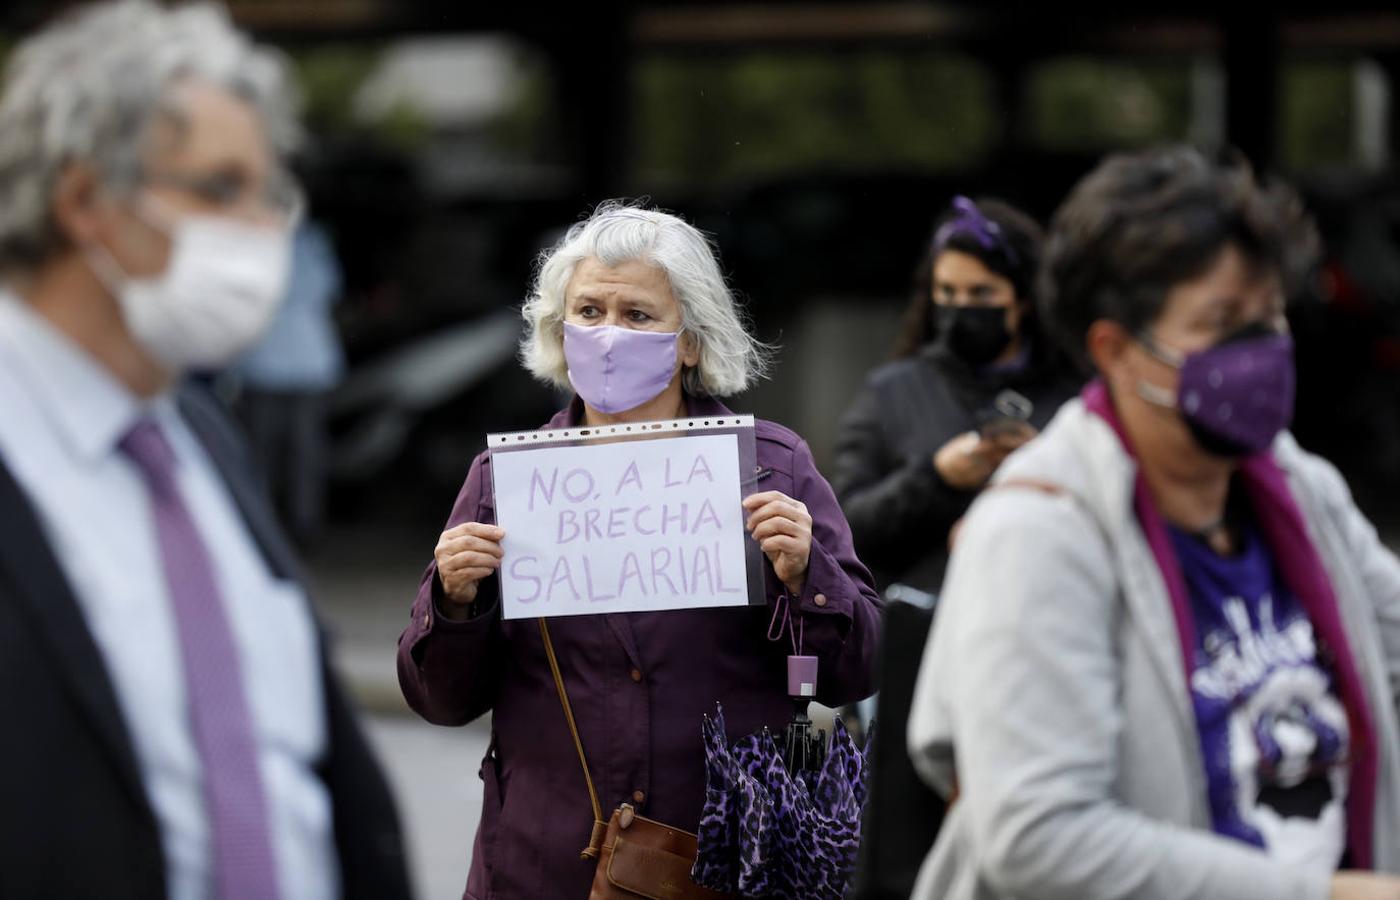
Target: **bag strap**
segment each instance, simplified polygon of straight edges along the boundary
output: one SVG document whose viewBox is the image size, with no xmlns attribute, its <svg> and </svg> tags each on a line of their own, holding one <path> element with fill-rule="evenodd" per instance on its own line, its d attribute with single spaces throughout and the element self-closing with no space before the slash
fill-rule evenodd
<svg viewBox="0 0 1400 900">
<path fill-rule="evenodd" d="M 1053 496 L 1059 496 L 1071 493 L 1062 486 L 1051 481 L 1032 478 L 1017 478 L 1004 479 L 989 486 L 988 490 L 1008 488 L 1025 488 L 1038 491 Z"/>
<path fill-rule="evenodd" d="M 1068 497 L 1090 520 L 1095 526 L 1106 547 L 1113 546 L 1114 542 L 1108 529 L 1089 503 L 1078 493 L 1052 481 L 1035 478 L 1011 477 L 989 485 L 984 491 L 1000 489 L 1029 489 L 1049 496 L 1060 497 Z"/>
<path fill-rule="evenodd" d="M 594 821 L 589 843 L 580 854 L 582 859 L 594 859 L 598 857 L 606 834 L 607 824 L 602 817 L 602 810 L 591 775 L 580 736 L 551 639 L 546 619 L 539 617 L 538 622 L 547 658 L 565 717 L 577 751 L 591 803 Z"/>
</svg>

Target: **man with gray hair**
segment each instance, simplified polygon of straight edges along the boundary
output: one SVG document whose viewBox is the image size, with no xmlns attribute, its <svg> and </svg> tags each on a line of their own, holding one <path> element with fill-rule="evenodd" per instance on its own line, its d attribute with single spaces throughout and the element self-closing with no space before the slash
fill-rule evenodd
<svg viewBox="0 0 1400 900">
<path fill-rule="evenodd" d="M 10 61 L 0 102 L 0 718 L 9 729 L 0 752 L 0 897 L 263 900 L 409 896 L 396 814 L 386 783 L 327 664 L 325 647 L 291 555 L 232 428 L 215 403 L 179 382 L 183 372 L 223 365 L 255 339 L 275 310 L 301 200 L 279 160 L 297 136 L 281 60 L 233 29 L 222 9 L 203 5 L 167 9 L 148 0 L 125 0 L 82 10 L 20 44 Z"/>
</svg>

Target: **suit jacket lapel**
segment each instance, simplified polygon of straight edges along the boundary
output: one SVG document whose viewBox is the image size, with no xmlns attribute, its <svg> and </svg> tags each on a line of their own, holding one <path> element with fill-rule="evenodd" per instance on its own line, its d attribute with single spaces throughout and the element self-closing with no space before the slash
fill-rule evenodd
<svg viewBox="0 0 1400 900">
<path fill-rule="evenodd" d="M 48 543 L 37 514 L 6 466 L 0 461 L 0 578 L 14 586 L 7 596 L 27 610 L 39 638 L 46 642 L 63 683 L 82 709 L 99 742 L 109 750 L 119 776 L 131 792 L 139 808 L 150 811 L 132 744 L 106 666 L 72 589 Z"/>
<path fill-rule="evenodd" d="M 306 583 L 295 554 L 284 536 L 265 494 L 248 461 L 242 454 L 243 444 L 223 412 L 213 406 L 217 402 L 194 387 L 181 391 L 176 400 L 182 418 L 205 450 L 229 493 L 274 575 L 282 579 Z"/>
</svg>

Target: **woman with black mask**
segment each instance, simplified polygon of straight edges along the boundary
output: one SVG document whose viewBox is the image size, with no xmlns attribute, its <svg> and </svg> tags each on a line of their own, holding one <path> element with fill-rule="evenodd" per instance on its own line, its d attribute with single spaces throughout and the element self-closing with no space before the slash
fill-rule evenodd
<svg viewBox="0 0 1400 900">
<path fill-rule="evenodd" d="M 941 220 L 915 273 L 913 295 L 891 362 L 875 370 L 841 424 L 834 485 L 850 523 L 860 558 L 871 567 L 882 589 L 896 582 L 930 593 L 938 591 L 946 564 L 949 532 L 1007 455 L 1032 438 L 1079 385 L 1042 337 L 1035 318 L 1033 292 L 1043 232 L 1030 217 L 1006 203 L 957 197 Z"/>
</svg>

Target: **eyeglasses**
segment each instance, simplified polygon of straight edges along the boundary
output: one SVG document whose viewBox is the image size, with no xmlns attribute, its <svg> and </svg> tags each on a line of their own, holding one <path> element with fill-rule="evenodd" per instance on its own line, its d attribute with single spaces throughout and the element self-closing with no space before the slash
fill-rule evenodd
<svg viewBox="0 0 1400 900">
<path fill-rule="evenodd" d="M 223 214 L 254 220 L 273 219 L 293 223 L 299 218 L 305 205 L 304 191 L 291 171 L 278 167 L 259 185 L 253 185 L 251 176 L 245 170 L 230 168 L 204 174 L 169 172 L 147 172 L 142 180 L 146 185 L 172 188 L 186 193 Z"/>
</svg>

